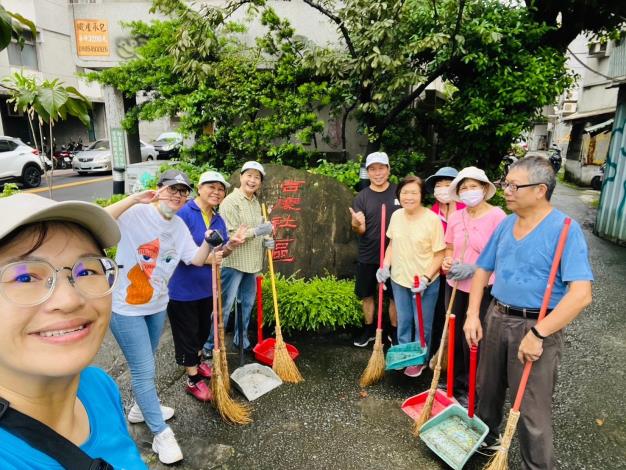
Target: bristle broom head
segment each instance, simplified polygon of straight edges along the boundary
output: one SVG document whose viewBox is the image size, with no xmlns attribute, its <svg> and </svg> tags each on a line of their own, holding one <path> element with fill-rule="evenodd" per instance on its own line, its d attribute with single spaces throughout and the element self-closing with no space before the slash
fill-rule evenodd
<svg viewBox="0 0 626 470">
<path fill-rule="evenodd" d="M 376 329 L 376 337 L 372 354 L 369 359 L 368 364 L 360 379 L 359 384 L 362 388 L 373 385 L 379 382 L 383 379 L 385 370 L 385 360 L 382 341 L 382 329 Z"/>
</svg>

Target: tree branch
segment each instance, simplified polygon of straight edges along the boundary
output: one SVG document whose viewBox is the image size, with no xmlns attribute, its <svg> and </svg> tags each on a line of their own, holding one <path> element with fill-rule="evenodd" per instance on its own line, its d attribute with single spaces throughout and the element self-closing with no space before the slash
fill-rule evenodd
<svg viewBox="0 0 626 470">
<path fill-rule="evenodd" d="M 357 54 L 351 39 L 348 31 L 343 22 L 341 18 L 330 11 L 323 6 L 318 4 L 311 0 L 302 0 L 307 4 L 321 13 L 335 23 L 338 27 L 346 43 L 348 49 L 352 58 L 356 58 Z"/>
</svg>

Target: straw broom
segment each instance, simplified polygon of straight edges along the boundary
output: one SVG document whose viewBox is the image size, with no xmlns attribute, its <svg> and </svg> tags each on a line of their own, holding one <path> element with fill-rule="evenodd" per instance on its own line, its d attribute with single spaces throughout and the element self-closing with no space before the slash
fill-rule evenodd
<svg viewBox="0 0 626 470">
<path fill-rule="evenodd" d="M 226 390 L 222 374 L 221 357 L 221 353 L 219 347 L 219 334 L 214 335 L 213 364 L 213 371 L 211 379 L 211 386 L 213 397 L 212 402 L 219 413 L 224 420 L 234 424 L 248 424 L 252 422 L 250 415 L 250 408 L 243 404 L 239 403 L 232 399 Z M 216 266 L 213 264 L 212 288 L 213 286 L 213 309 L 214 313 L 213 317 L 214 331 L 218 331 L 217 281 L 217 273 Z"/>
<path fill-rule="evenodd" d="M 277 294 L 273 262 L 272 250 L 267 249 L 267 252 L 269 268 L 275 318 L 275 335 L 276 337 L 274 349 L 274 358 L 272 368 L 277 375 L 285 382 L 294 384 L 302 382 L 304 380 L 301 374 L 293 360 L 289 354 L 282 336 L 278 307 Z M 263 203 L 262 207 L 264 220 L 268 219 L 266 206 Z"/>
<path fill-rule="evenodd" d="M 448 325 L 457 289 L 457 284 L 455 282 L 446 314 L 443 331 L 441 339 L 441 345 L 437 354 L 437 361 L 427 399 L 424 406 L 421 411 L 420 415 L 415 420 L 413 425 L 412 432 L 415 437 L 418 437 L 421 429 L 424 424 L 430 417 L 438 384 L 440 379 L 442 358 L 448 334 Z"/>
<path fill-rule="evenodd" d="M 221 273 L 221 269 L 216 269 L 217 275 L 217 283 L 218 323 L 220 350 L 221 354 L 219 364 L 221 368 L 222 377 L 226 391 L 229 395 L 231 392 L 231 387 L 227 356 L 227 350 L 225 341 L 223 317 L 222 298 Z"/>
<path fill-rule="evenodd" d="M 384 377 L 385 365 L 385 359 L 383 350 L 382 335 L 382 317 L 384 284 L 379 282 L 378 289 L 378 299 L 377 326 L 374 347 L 366 368 L 360 378 L 359 385 L 363 388 L 379 382 Z M 383 203 L 381 206 L 381 225 L 380 240 L 379 263 L 379 267 L 383 269 L 385 250 L 386 224 L 386 207 Z"/>
<path fill-rule="evenodd" d="M 520 409 L 526 387 L 533 364 L 533 362 L 526 362 L 524 368 L 518 389 L 515 401 L 509 415 L 500 447 L 490 459 L 483 470 L 508 470 L 508 454 L 510 447 L 520 416 Z M 568 234 L 571 222 L 571 218 L 566 218 L 558 242 L 542 303 L 538 317 L 537 324 L 545 317 L 549 304 L 554 283 Z"/>
</svg>

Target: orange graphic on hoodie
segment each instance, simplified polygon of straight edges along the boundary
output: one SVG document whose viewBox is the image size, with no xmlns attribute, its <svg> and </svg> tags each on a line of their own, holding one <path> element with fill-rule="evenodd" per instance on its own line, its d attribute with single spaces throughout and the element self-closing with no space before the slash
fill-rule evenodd
<svg viewBox="0 0 626 470">
<path fill-rule="evenodd" d="M 139 246 L 137 250 L 139 257 L 139 263 L 134 266 L 129 272 L 127 276 L 130 282 L 127 290 L 126 303 L 133 305 L 140 305 L 148 303 L 151 299 L 154 293 L 154 289 L 150 282 L 151 277 L 157 263 L 157 259 L 160 249 L 160 239 L 156 239 Z"/>
</svg>

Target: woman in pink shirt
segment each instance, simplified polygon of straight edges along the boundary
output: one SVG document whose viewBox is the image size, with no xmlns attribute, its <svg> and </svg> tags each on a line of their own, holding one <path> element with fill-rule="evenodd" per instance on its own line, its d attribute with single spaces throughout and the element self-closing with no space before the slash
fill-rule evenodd
<svg viewBox="0 0 626 470">
<path fill-rule="evenodd" d="M 457 284 L 457 291 L 452 312 L 456 315 L 455 343 L 454 392 L 460 402 L 464 407 L 467 395 L 467 380 L 469 369 L 469 349 L 463 333 L 463 326 L 468 305 L 469 294 L 477 259 L 497 226 L 507 216 L 501 208 L 490 205 L 487 201 L 495 195 L 496 189 L 487 177 L 484 171 L 475 167 L 468 167 L 460 171 L 449 187 L 450 197 L 454 200 L 463 202 L 467 207 L 454 213 L 449 217 L 445 239 L 447 246 L 442 267 L 447 276 L 446 304 L 449 303 L 453 285 Z M 480 312 L 481 321 L 483 319 L 491 299 L 490 291 L 494 280 L 493 275 L 484 294 Z"/>
<path fill-rule="evenodd" d="M 443 226 L 444 234 L 447 228 L 448 218 L 455 212 L 466 207 L 463 203 L 451 199 L 448 189 L 451 183 L 458 174 L 457 169 L 450 167 L 442 167 L 434 174 L 428 177 L 425 181 L 425 191 L 434 195 L 435 201 L 431 209 L 439 218 Z M 433 321 L 431 339 L 431 345 L 429 351 L 429 357 L 432 357 L 438 350 L 441 336 L 445 320 L 445 292 L 447 284 L 445 274 L 442 270 L 440 273 L 441 279 Z"/>
</svg>

